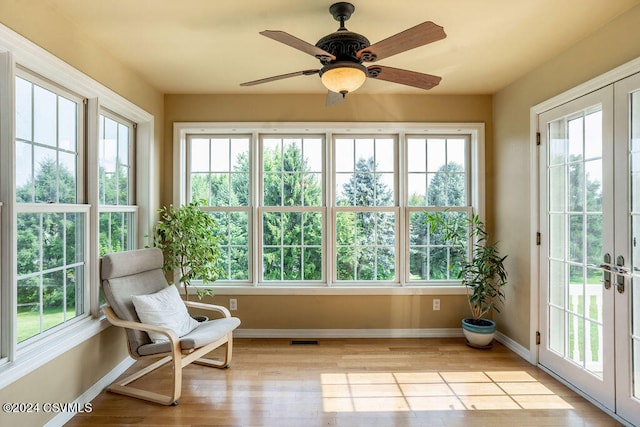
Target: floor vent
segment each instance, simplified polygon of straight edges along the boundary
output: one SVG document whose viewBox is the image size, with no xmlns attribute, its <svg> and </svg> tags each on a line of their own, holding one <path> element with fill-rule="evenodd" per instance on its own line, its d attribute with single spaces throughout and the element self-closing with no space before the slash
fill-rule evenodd
<svg viewBox="0 0 640 427">
<path fill-rule="evenodd" d="M 291 343 L 291 345 L 317 345 L 319 344 L 318 340 L 292 340 Z"/>
</svg>

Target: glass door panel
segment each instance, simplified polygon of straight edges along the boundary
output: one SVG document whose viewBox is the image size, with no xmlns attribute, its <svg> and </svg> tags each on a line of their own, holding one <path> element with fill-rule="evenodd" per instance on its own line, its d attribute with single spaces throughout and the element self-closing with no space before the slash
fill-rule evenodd
<svg viewBox="0 0 640 427">
<path fill-rule="evenodd" d="M 615 164 L 616 217 L 615 228 L 615 259 L 618 271 L 614 280 L 615 295 L 616 337 L 616 413 L 635 425 L 640 425 L 640 290 L 638 286 L 640 282 L 640 75 L 635 75 L 615 84 L 616 93 Z"/>
<path fill-rule="evenodd" d="M 613 409 L 614 372 L 611 359 L 603 350 L 613 345 L 612 334 L 606 331 L 613 331 L 612 311 L 608 308 L 612 303 L 612 298 L 606 295 L 603 285 L 603 272 L 600 267 L 611 230 L 605 229 L 605 224 L 611 224 L 612 211 L 603 203 L 604 177 L 610 170 L 611 159 L 603 154 L 604 128 L 611 128 L 611 111 L 612 88 L 591 94 L 541 115 L 539 125 L 541 132 L 541 188 L 545 197 L 541 202 L 543 265 L 541 269 L 541 335 L 540 364 L 564 377 Z"/>
</svg>

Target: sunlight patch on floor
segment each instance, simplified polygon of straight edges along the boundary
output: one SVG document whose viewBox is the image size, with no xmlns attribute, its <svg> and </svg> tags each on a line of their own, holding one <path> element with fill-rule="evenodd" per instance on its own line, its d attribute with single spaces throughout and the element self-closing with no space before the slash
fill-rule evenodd
<svg viewBox="0 0 640 427">
<path fill-rule="evenodd" d="M 467 372 L 420 372 L 378 373 L 329 373 L 321 374 L 321 380 L 324 412 L 398 412 L 403 411 L 484 410 L 555 409 L 572 409 L 572 406 L 524 371 L 469 371 Z"/>
</svg>

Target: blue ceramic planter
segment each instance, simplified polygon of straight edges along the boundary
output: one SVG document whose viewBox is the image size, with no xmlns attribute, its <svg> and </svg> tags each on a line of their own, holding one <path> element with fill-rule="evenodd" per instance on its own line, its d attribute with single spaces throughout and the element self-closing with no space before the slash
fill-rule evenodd
<svg viewBox="0 0 640 427">
<path fill-rule="evenodd" d="M 472 318 L 466 318 L 462 320 L 462 329 L 469 345 L 476 348 L 490 348 L 495 334 L 496 326 L 495 322 L 487 319 L 480 319 L 477 321 Z"/>
</svg>

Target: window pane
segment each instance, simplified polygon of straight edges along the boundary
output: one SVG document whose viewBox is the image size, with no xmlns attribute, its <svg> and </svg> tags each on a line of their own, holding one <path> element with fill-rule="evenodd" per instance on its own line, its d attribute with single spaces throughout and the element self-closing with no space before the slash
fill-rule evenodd
<svg viewBox="0 0 640 427">
<path fill-rule="evenodd" d="M 307 165 L 309 171 L 316 172 L 323 172 L 323 161 L 324 157 L 323 152 L 323 146 L 321 138 L 309 138 L 304 140 L 304 160 Z"/>
<path fill-rule="evenodd" d="M 425 174 L 409 173 L 407 181 L 408 189 L 408 206 L 425 206 L 426 202 L 427 186 Z"/>
<path fill-rule="evenodd" d="M 339 169 L 335 175 L 336 187 L 335 205 L 340 206 L 393 206 L 395 202 L 395 140 L 387 138 L 358 138 L 347 144 L 348 140 L 338 138 L 335 143 L 336 163 L 343 162 L 341 168 L 344 172 Z M 356 159 L 354 164 L 350 167 L 339 158 L 343 156 Z M 354 149 L 354 154 L 349 155 L 347 149 Z"/>
<path fill-rule="evenodd" d="M 390 138 L 386 139 L 377 139 L 375 145 L 377 166 L 376 170 L 382 172 L 394 172 L 395 170 L 394 140 Z"/>
<path fill-rule="evenodd" d="M 249 206 L 249 190 L 250 186 L 249 175 L 249 137 L 235 138 L 218 137 L 214 138 L 188 137 L 188 142 L 191 155 L 189 164 L 190 172 L 189 192 L 191 200 L 204 200 L 208 206 Z"/>
<path fill-rule="evenodd" d="M 100 226 L 100 256 L 109 253 L 135 249 L 133 248 L 133 238 L 132 229 L 134 222 L 134 212 L 101 212 L 99 216 Z"/>
<path fill-rule="evenodd" d="M 41 215 L 37 214 L 26 214 L 25 213 L 17 215 L 17 228 L 18 232 L 17 241 L 17 271 L 18 275 L 27 275 L 39 271 L 41 255 L 40 251 L 41 247 L 40 243 L 41 239 Z"/>
<path fill-rule="evenodd" d="M 21 342 L 28 338 L 36 335 L 42 332 L 40 310 L 41 306 L 40 293 L 40 277 L 36 276 L 20 280 L 18 280 L 17 289 L 17 341 Z"/>
<path fill-rule="evenodd" d="M 191 172 L 206 172 L 210 171 L 210 144 L 209 139 L 192 138 L 189 146 L 191 154 L 190 168 Z"/>
<path fill-rule="evenodd" d="M 39 86 L 34 85 L 34 113 L 33 117 L 34 127 L 34 141 L 38 143 L 56 147 L 57 145 L 57 135 L 56 131 L 57 125 L 57 109 L 56 94 Z"/>
<path fill-rule="evenodd" d="M 437 138 L 429 138 L 427 141 L 427 170 L 430 172 L 435 172 L 442 171 L 446 164 L 446 140 Z"/>
<path fill-rule="evenodd" d="M 212 214 L 216 220 L 220 236 L 221 267 L 224 272 L 221 276 L 219 280 L 248 280 L 249 276 L 249 251 L 248 214 L 245 212 L 214 212 Z"/>
<path fill-rule="evenodd" d="M 211 182 L 209 173 L 192 173 L 190 179 L 191 196 L 191 200 L 194 201 L 203 199 L 209 201 L 211 200 L 210 191 Z M 212 200 L 212 202 L 222 203 L 224 200 Z"/>
<path fill-rule="evenodd" d="M 85 313 L 83 289 L 85 285 L 84 274 L 85 254 L 84 241 L 84 214 L 76 213 L 57 213 L 18 213 L 18 278 L 17 320 L 18 341 L 20 342 L 66 322 L 77 316 Z"/>
<path fill-rule="evenodd" d="M 338 173 L 343 172 L 354 172 L 354 154 L 355 156 L 354 147 L 354 143 L 353 139 L 347 139 L 337 138 L 335 144 L 335 158 L 336 170 Z"/>
<path fill-rule="evenodd" d="M 76 197 L 77 179 L 77 166 L 76 153 L 58 152 L 58 174 L 59 186 L 58 190 L 60 203 L 75 203 L 77 199 Z"/>
<path fill-rule="evenodd" d="M 34 157 L 35 173 L 34 180 L 35 202 L 54 203 L 58 203 L 58 189 L 56 155 L 55 150 L 38 146 L 34 146 Z M 68 175 L 68 171 L 61 171 L 63 177 Z"/>
<path fill-rule="evenodd" d="M 130 143 L 130 127 L 118 122 L 118 164 L 127 166 L 130 165 L 129 157 Z"/>
<path fill-rule="evenodd" d="M 16 138 L 23 139 L 28 141 L 32 140 L 32 116 L 33 112 L 32 105 L 32 91 L 33 85 L 29 82 L 17 76 L 15 85 L 16 121 Z"/>
<path fill-rule="evenodd" d="M 28 203 L 33 202 L 34 192 L 33 185 L 32 152 L 33 146 L 30 144 L 18 141 L 16 144 L 16 201 L 19 203 L 23 202 Z"/>
<path fill-rule="evenodd" d="M 336 239 L 337 243 L 336 252 L 337 280 L 379 281 L 395 279 L 396 261 L 395 249 L 396 235 L 396 215 L 391 212 L 336 212 Z"/>
<path fill-rule="evenodd" d="M 452 139 L 447 139 L 447 162 L 449 166 L 449 171 L 452 171 L 452 169 L 460 170 L 461 171 L 465 170 L 466 160 L 466 140 L 462 139 Z"/>
<path fill-rule="evenodd" d="M 55 203 L 77 203 L 78 139 L 78 103 L 73 101 L 20 77 L 16 77 L 16 137 L 20 140 L 16 141 L 16 193 L 18 202 Z"/>
<path fill-rule="evenodd" d="M 72 101 L 58 96 L 58 115 L 58 147 L 65 150 L 76 151 L 77 147 L 77 104 Z"/>
<path fill-rule="evenodd" d="M 441 232 L 437 230 L 431 231 L 430 227 L 426 222 L 426 212 L 414 211 L 409 216 L 409 244 L 410 262 L 409 281 L 443 280 L 448 281 L 457 279 L 460 263 L 464 261 L 466 249 L 453 246 L 444 240 Z M 465 212 L 448 212 L 441 215 L 464 216 Z"/>
<path fill-rule="evenodd" d="M 264 280 L 288 280 L 292 281 L 311 280 L 320 280 L 322 276 L 322 212 L 264 212 L 263 217 L 263 250 Z"/>
<path fill-rule="evenodd" d="M 426 172 L 426 143 L 424 139 L 419 139 L 409 138 L 407 142 L 407 163 L 409 172 Z"/>
<path fill-rule="evenodd" d="M 220 138 L 216 139 L 211 139 L 211 171 L 222 172 L 228 172 L 230 169 L 230 143 L 229 139 L 225 138 Z"/>
<path fill-rule="evenodd" d="M 322 202 L 322 147 L 321 140 L 317 138 L 264 138 L 263 143 L 262 159 L 263 181 L 263 202 L 265 206 L 320 206 Z M 314 156 L 320 156 L 320 160 L 311 158 Z"/>
<path fill-rule="evenodd" d="M 131 191 L 133 187 L 132 178 L 132 169 L 130 159 L 131 142 L 130 137 L 133 125 L 104 115 L 100 115 L 99 165 L 99 199 L 101 205 L 129 205 L 133 203 Z"/>
</svg>

